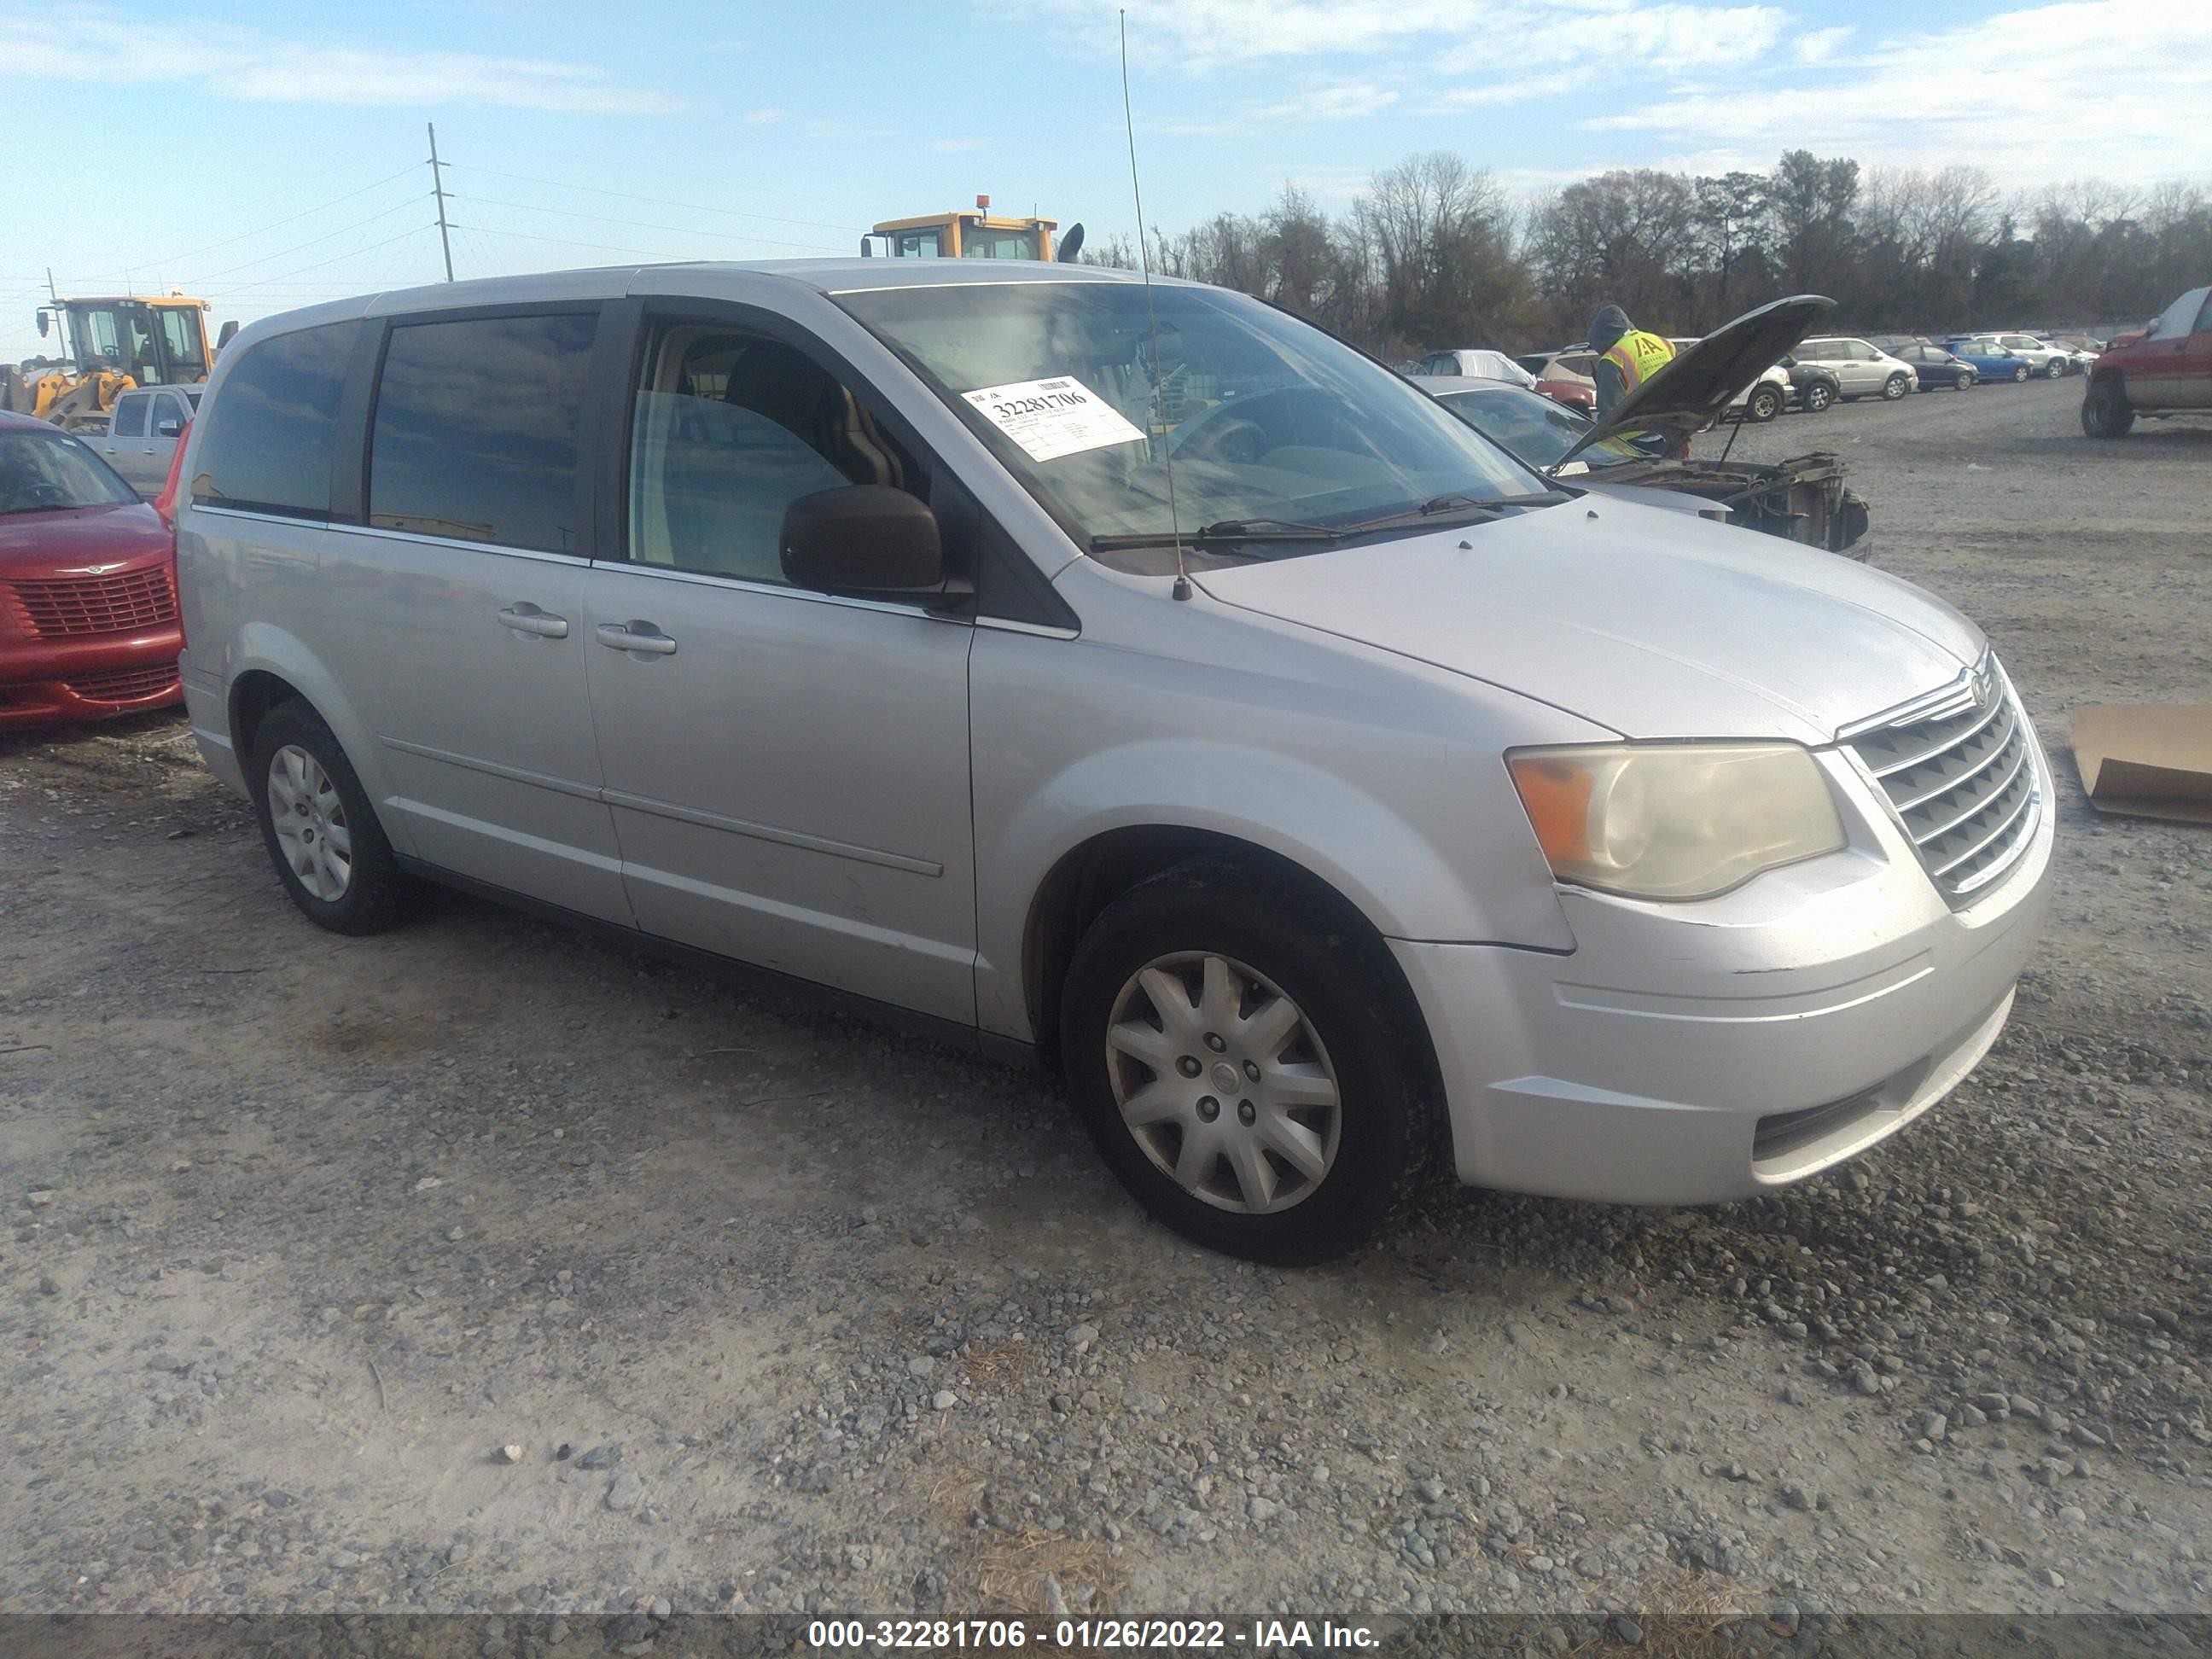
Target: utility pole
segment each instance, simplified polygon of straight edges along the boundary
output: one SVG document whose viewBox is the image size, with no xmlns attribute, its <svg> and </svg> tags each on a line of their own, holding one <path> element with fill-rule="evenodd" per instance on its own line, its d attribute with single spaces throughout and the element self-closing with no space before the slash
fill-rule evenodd
<svg viewBox="0 0 2212 1659">
<path fill-rule="evenodd" d="M 434 124 L 427 124 L 429 139 L 430 161 L 434 177 L 434 194 L 437 205 L 437 222 L 441 235 L 447 282 L 453 281 L 449 235 L 449 227 L 445 210 L 446 195 L 442 188 L 442 176 L 435 144 Z"/>
</svg>

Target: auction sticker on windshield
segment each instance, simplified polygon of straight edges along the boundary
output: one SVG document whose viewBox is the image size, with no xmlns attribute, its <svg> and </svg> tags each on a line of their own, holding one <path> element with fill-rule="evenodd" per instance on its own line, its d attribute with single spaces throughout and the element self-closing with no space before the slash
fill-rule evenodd
<svg viewBox="0 0 2212 1659">
<path fill-rule="evenodd" d="M 1143 441 L 1144 434 L 1103 398 L 1071 376 L 1003 385 L 967 392 L 962 396 L 1035 459 L 1042 461 L 1104 447 Z"/>
</svg>

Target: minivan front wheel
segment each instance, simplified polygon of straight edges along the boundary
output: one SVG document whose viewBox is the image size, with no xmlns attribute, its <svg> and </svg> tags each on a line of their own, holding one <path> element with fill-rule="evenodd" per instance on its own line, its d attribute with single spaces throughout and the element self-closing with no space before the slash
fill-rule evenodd
<svg viewBox="0 0 2212 1659">
<path fill-rule="evenodd" d="M 1885 382 L 1881 394 L 1885 399 L 1893 401 L 1902 398 L 1910 389 L 1910 383 L 1907 377 L 1902 374 L 1892 374 Z"/>
<path fill-rule="evenodd" d="M 253 747 L 254 805 L 266 849 L 281 882 L 297 908 L 316 924 L 337 933 L 358 935 L 382 931 L 398 921 L 410 884 L 400 870 L 357 776 L 328 726 L 302 702 L 289 702 L 270 711 L 261 723 Z"/>
<path fill-rule="evenodd" d="M 1157 1218 L 1200 1245 L 1283 1267 L 1323 1261 L 1356 1247 L 1414 1189 L 1430 1162 L 1434 1091 L 1401 1012 L 1381 989 L 1387 968 L 1353 919 L 1329 915 L 1332 907 L 1213 861 L 1192 861 L 1142 884 L 1107 907 L 1085 935 L 1072 962 L 1061 999 L 1061 1057 L 1071 1093 L 1095 1145 L 1125 1186 Z"/>
</svg>

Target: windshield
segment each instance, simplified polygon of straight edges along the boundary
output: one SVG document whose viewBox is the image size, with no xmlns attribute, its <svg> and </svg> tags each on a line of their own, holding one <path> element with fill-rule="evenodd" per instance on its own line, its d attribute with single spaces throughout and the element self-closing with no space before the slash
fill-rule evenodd
<svg viewBox="0 0 2212 1659">
<path fill-rule="evenodd" d="M 1501 386 L 1442 394 L 1438 399 L 1451 413 L 1528 465 L 1541 469 L 1554 466 L 1595 423 L 1544 396 L 1516 388 Z M 1593 468 L 1650 459 L 1619 438 L 1607 437 L 1583 448 L 1575 458 Z"/>
<path fill-rule="evenodd" d="M 1450 497 L 1487 501 L 1541 490 L 1543 484 L 1390 371 L 1319 331 L 1244 296 L 1201 287 L 1155 286 L 1159 371 L 1155 374 L 1146 289 L 1134 283 L 1073 281 L 948 285 L 843 293 L 837 301 L 893 347 L 983 439 L 1082 546 L 1102 536 L 1167 535 L 1170 529 L 1169 458 L 1180 528 L 1267 520 L 1293 526 L 1344 526 Z"/>
<path fill-rule="evenodd" d="M 123 480 L 79 441 L 63 434 L 0 430 L 0 515 L 137 501 L 138 497 Z"/>
</svg>

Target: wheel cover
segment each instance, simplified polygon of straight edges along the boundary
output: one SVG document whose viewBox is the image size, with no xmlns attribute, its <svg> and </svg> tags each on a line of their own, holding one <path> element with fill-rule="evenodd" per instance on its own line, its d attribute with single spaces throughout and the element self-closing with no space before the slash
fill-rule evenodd
<svg viewBox="0 0 2212 1659">
<path fill-rule="evenodd" d="M 1105 1058 L 1116 1108 L 1133 1138 L 1154 1165 L 1194 1197 L 1225 1212 L 1253 1214 L 1280 1212 L 1310 1198 L 1327 1179 L 1339 1152 L 1342 1117 L 1337 1076 L 1319 1036 L 1300 1010 L 1279 988 L 1247 965 L 1218 953 L 1184 952 L 1156 958 L 1130 977 L 1115 999 L 1106 1033 Z"/>
<path fill-rule="evenodd" d="M 272 757 L 268 776 L 268 804 L 279 850 L 295 878 L 311 896 L 325 903 L 342 899 L 349 887 L 351 866 L 350 829 L 343 801 L 331 779 L 312 755 L 298 745 L 286 744 Z"/>
</svg>

